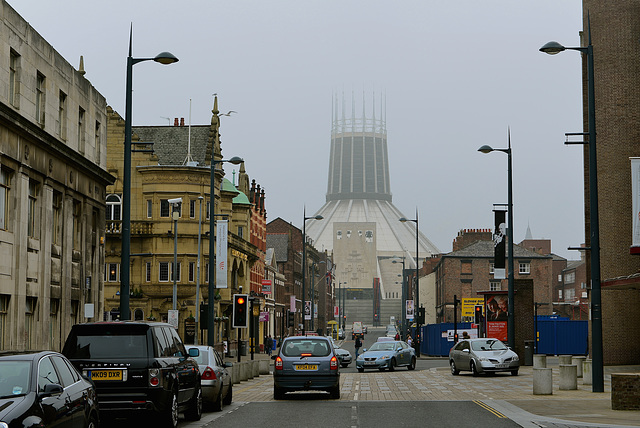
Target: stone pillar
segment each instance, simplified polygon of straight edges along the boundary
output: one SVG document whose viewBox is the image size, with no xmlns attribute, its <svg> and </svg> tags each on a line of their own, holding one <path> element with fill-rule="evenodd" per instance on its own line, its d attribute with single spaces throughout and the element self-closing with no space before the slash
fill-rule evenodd
<svg viewBox="0 0 640 428">
<path fill-rule="evenodd" d="M 547 358 L 546 354 L 535 354 L 533 357 L 533 364 L 534 368 L 546 368 L 546 358 Z"/>
<path fill-rule="evenodd" d="M 559 384 L 559 390 L 577 390 L 577 367 L 574 365 L 561 364 L 559 367 L 559 377 L 560 375 Z"/>
<path fill-rule="evenodd" d="M 577 377 L 582 379 L 583 375 L 583 363 L 586 359 L 586 357 L 584 356 L 573 356 L 572 359 L 572 365 L 576 365 L 577 369 Z"/>
<path fill-rule="evenodd" d="M 559 365 L 571 365 L 572 363 L 572 356 L 570 355 L 559 355 Z"/>
<path fill-rule="evenodd" d="M 583 385 L 592 385 L 592 360 L 590 359 L 586 359 L 582 362 L 583 368 Z"/>
<path fill-rule="evenodd" d="M 552 395 L 552 368 L 539 368 L 533 367 L 533 395 Z"/>
</svg>

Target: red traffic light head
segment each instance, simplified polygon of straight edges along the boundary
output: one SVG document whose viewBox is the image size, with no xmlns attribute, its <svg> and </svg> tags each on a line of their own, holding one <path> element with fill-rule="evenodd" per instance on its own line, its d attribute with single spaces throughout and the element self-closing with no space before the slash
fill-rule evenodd
<svg viewBox="0 0 640 428">
<path fill-rule="evenodd" d="M 243 304 L 245 303 L 245 299 L 242 297 L 238 297 L 237 299 L 237 303 L 239 304 Z"/>
</svg>

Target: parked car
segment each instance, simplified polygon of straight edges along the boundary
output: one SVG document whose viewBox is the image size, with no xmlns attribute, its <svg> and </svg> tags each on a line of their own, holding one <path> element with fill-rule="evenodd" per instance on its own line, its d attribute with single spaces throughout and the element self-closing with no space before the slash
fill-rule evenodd
<svg viewBox="0 0 640 428">
<path fill-rule="evenodd" d="M 359 355 L 356 361 L 356 367 L 359 372 L 364 372 L 365 369 L 376 368 L 382 371 L 386 369 L 392 371 L 399 366 L 406 366 L 410 370 L 414 370 L 416 366 L 416 357 L 415 350 L 403 341 L 397 341 L 376 341 L 369 349 L 365 349 L 363 353 Z"/>
<path fill-rule="evenodd" d="M 63 355 L 52 351 L 26 351 L 22 352 L 2 351 L 0 357 L 0 427 L 38 427 L 53 426 L 62 428 L 75 427 L 97 428 L 99 424 L 98 404 L 93 383 L 82 376 Z"/>
<path fill-rule="evenodd" d="M 453 347 L 452 347 L 449 353 L 449 361 L 452 375 L 458 375 L 461 370 L 471 371 L 475 377 L 481 373 L 510 372 L 517 377 L 520 364 L 518 355 L 498 339 L 488 338 L 462 340 Z"/>
<path fill-rule="evenodd" d="M 368 333 L 368 329 L 366 325 L 363 325 L 362 328 L 364 334 L 367 334 Z"/>
<path fill-rule="evenodd" d="M 225 362 L 218 352 L 210 346 L 188 346 L 187 349 L 198 364 L 201 376 L 201 380 L 202 392 L 204 403 L 210 404 L 214 410 L 218 411 L 222 410 L 223 404 L 228 405 L 232 403 L 233 387 L 231 376 L 227 368 L 232 367 L 233 363 Z M 194 357 L 194 350 L 199 351 Z"/>
<path fill-rule="evenodd" d="M 344 340 L 346 336 L 343 328 L 339 328 L 338 333 L 338 339 Z"/>
<path fill-rule="evenodd" d="M 178 415 L 181 411 L 188 420 L 199 420 L 202 412 L 201 377 L 197 363 L 189 356 L 176 330 L 169 324 L 157 322 L 119 321 L 78 324 L 73 325 L 67 338 L 62 352 L 83 375 L 94 381 L 100 409 L 100 418 L 111 418 L 148 413 L 162 426 L 177 427 Z"/>
<path fill-rule="evenodd" d="M 274 361 L 274 399 L 278 400 L 283 399 L 285 392 L 305 390 L 318 390 L 330 392 L 331 398 L 340 399 L 340 385 L 339 360 L 332 345 L 327 337 L 319 336 L 292 336 L 284 339 L 277 355 L 271 356 Z"/>
<path fill-rule="evenodd" d="M 333 347 L 342 367 L 345 368 L 352 362 L 352 357 L 351 353 L 347 350 L 342 348 L 333 338 L 329 337 L 331 343 L 332 343 Z"/>
</svg>

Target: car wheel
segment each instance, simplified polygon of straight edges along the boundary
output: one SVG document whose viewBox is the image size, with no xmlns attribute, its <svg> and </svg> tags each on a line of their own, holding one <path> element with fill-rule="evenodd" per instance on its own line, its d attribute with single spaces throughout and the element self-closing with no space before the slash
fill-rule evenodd
<svg viewBox="0 0 640 428">
<path fill-rule="evenodd" d="M 357 368 L 358 372 L 363 373 L 364 372 L 364 368 Z"/>
<path fill-rule="evenodd" d="M 460 372 L 457 368 L 454 361 L 452 359 L 450 362 L 450 366 L 452 375 L 458 375 Z"/>
<path fill-rule="evenodd" d="M 340 365 L 344 368 L 347 368 L 349 364 L 347 363 L 346 364 L 342 364 Z"/>
<path fill-rule="evenodd" d="M 393 357 L 390 361 L 388 366 L 389 370 L 390 371 L 394 371 L 397 365 L 397 363 L 395 359 Z"/>
<path fill-rule="evenodd" d="M 518 374 L 519 370 L 515 369 L 517 370 L 512 370 L 511 373 L 512 376 L 518 376 Z"/>
<path fill-rule="evenodd" d="M 201 419 L 203 402 L 202 397 L 202 392 L 201 387 L 198 387 L 190 403 L 188 408 L 185 412 L 185 417 L 187 420 L 196 421 Z"/>
<path fill-rule="evenodd" d="M 233 395 L 233 384 L 230 384 L 228 390 L 227 394 L 224 398 L 223 403 L 225 405 L 229 405 L 232 403 Z"/>
<path fill-rule="evenodd" d="M 332 399 L 340 399 L 340 389 L 339 385 L 334 386 L 329 392 Z"/>
<path fill-rule="evenodd" d="M 212 404 L 213 410 L 216 411 L 221 411 L 223 406 L 222 397 L 222 385 L 220 389 L 220 390 L 216 396 L 215 400 Z"/>
<path fill-rule="evenodd" d="M 408 370 L 415 370 L 416 364 L 416 358 L 414 357 L 412 357 L 410 364 L 408 366 Z"/>
<path fill-rule="evenodd" d="M 284 391 L 280 388 L 276 386 L 274 386 L 274 400 L 280 400 L 284 399 Z"/>
<path fill-rule="evenodd" d="M 177 395 L 175 391 L 172 391 L 168 407 L 161 413 L 160 418 L 160 424 L 158 425 L 168 428 L 177 428 L 178 422 L 178 406 Z"/>
<path fill-rule="evenodd" d="M 479 371 L 478 373 L 475 362 L 471 361 L 470 366 L 473 376 L 476 377 L 479 375 Z"/>
</svg>

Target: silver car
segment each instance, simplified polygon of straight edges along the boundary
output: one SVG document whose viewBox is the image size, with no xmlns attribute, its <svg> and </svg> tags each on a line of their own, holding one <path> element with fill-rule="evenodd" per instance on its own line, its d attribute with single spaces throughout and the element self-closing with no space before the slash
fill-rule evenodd
<svg viewBox="0 0 640 428">
<path fill-rule="evenodd" d="M 397 341 L 377 341 L 368 349 L 363 350 L 366 351 L 359 355 L 356 360 L 356 368 L 361 374 L 366 369 L 378 369 L 381 371 L 388 369 L 392 371 L 399 366 L 405 366 L 410 370 L 414 370 L 416 366 L 416 359 L 415 350 L 403 341 Z"/>
<path fill-rule="evenodd" d="M 222 410 L 223 404 L 228 405 L 232 403 L 233 388 L 231 376 L 226 368 L 232 367 L 232 363 L 227 362 L 225 363 L 219 353 L 210 346 L 187 346 L 187 350 L 198 349 L 198 355 L 192 358 L 197 362 L 201 376 L 201 383 L 203 399 L 204 403 L 208 404 L 216 411 Z M 189 355 L 193 354 L 192 350 Z"/>
<path fill-rule="evenodd" d="M 508 372 L 517 377 L 520 364 L 518 355 L 498 339 L 488 338 L 462 340 L 453 347 L 452 347 L 449 353 L 449 361 L 452 375 L 458 375 L 461 370 L 471 371 L 475 377 L 476 376 L 483 373 Z"/>
<path fill-rule="evenodd" d="M 273 355 L 274 365 L 274 400 L 284 399 L 285 392 L 305 390 L 315 390 L 326 391 L 330 393 L 331 398 L 340 399 L 340 387 L 339 360 L 329 338 L 321 336 L 292 336 L 284 339 L 277 355 Z"/>
<path fill-rule="evenodd" d="M 333 338 L 329 337 L 330 340 L 334 348 L 334 350 L 339 360 L 342 367 L 345 368 L 354 360 L 351 354 L 348 350 L 342 348 Z"/>
</svg>

